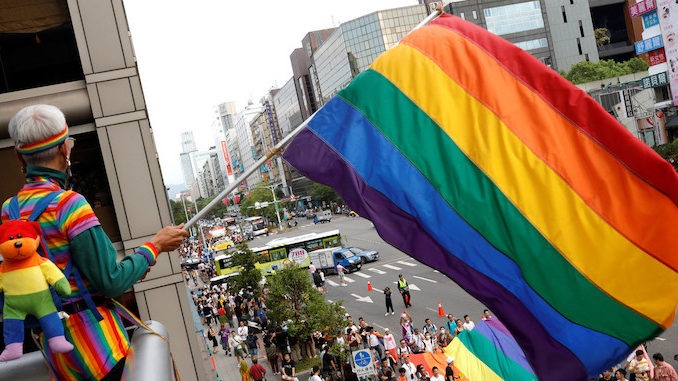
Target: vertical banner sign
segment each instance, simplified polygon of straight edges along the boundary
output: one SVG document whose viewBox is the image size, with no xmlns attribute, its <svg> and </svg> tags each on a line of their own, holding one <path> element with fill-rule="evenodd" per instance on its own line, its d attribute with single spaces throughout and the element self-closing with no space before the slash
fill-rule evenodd
<svg viewBox="0 0 678 381">
<path fill-rule="evenodd" d="M 228 177 L 233 175 L 233 171 L 232 170 L 229 156 L 226 142 L 222 140 L 221 142 L 221 146 L 224 157 L 226 164 L 227 173 Z"/>
<path fill-rule="evenodd" d="M 272 113 L 271 105 L 269 101 L 268 100 L 263 104 L 265 104 L 266 112 L 266 119 L 269 126 L 272 138 L 274 145 L 275 145 L 279 142 Z"/>
<path fill-rule="evenodd" d="M 672 96 L 674 106 L 678 106 L 678 44 L 677 39 L 678 27 L 678 5 L 675 0 L 657 0 L 657 10 L 659 17 L 659 21 L 662 32 L 665 54 L 665 58 L 668 63 L 668 70 L 669 80 Z"/>
</svg>

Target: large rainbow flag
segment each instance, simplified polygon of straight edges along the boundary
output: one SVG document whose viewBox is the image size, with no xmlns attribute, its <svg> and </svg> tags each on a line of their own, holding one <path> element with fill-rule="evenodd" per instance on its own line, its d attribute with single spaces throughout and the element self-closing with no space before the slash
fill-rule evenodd
<svg viewBox="0 0 678 381">
<path fill-rule="evenodd" d="M 333 186 L 352 209 L 372 221 L 383 239 L 420 261 L 443 272 L 496 313 L 515 338 L 538 377 L 545 380 L 575 380 L 593 376 L 623 358 L 640 343 L 653 338 L 673 323 L 678 297 L 678 206 L 678 176 L 671 166 L 632 135 L 590 97 L 524 51 L 481 28 L 453 16 L 445 15 L 413 32 L 379 58 L 325 105 L 288 147 L 283 157 L 308 178 Z"/>
<path fill-rule="evenodd" d="M 445 355 L 454 358 L 455 367 L 471 381 L 533 381 L 537 379 L 524 354 L 513 337 L 503 324 L 496 318 L 491 318 L 478 323 L 473 330 L 461 332 L 445 349 Z"/>
</svg>

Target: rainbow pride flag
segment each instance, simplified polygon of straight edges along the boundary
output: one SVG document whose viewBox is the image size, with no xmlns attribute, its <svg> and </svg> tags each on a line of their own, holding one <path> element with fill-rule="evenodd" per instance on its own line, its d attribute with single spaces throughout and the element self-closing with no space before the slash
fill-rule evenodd
<svg viewBox="0 0 678 381">
<path fill-rule="evenodd" d="M 460 333 L 445 349 L 445 355 L 453 357 L 455 366 L 471 381 L 532 381 L 537 379 L 524 354 L 516 341 L 504 325 L 495 317 L 478 323 L 473 330 Z"/>
<path fill-rule="evenodd" d="M 678 205 L 678 176 L 670 165 L 632 135 L 590 97 L 524 51 L 481 28 L 453 16 L 445 15 L 406 36 L 400 44 L 384 53 L 316 114 L 307 126 L 288 147 L 283 157 L 306 177 L 334 187 L 351 208 L 372 221 L 383 239 L 420 261 L 443 272 L 498 315 L 519 344 L 536 375 L 543 380 L 583 380 L 618 362 L 640 343 L 653 338 L 673 323 L 678 299 Z"/>
</svg>

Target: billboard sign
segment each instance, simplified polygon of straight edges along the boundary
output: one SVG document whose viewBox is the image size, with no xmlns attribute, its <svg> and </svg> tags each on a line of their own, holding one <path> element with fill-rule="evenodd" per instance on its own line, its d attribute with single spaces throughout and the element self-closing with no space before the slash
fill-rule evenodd
<svg viewBox="0 0 678 381">
<path fill-rule="evenodd" d="M 664 47 L 656 50 L 649 52 L 648 56 L 649 58 L 649 62 L 650 66 L 652 66 L 660 64 L 666 62 L 666 59 Z"/>
<path fill-rule="evenodd" d="M 673 0 L 657 0 L 657 6 L 660 25 L 665 47 L 665 58 L 668 64 L 668 74 L 672 97 L 674 105 L 678 106 L 678 42 L 676 42 L 678 30 L 678 4 Z"/>
<path fill-rule="evenodd" d="M 662 37 L 660 34 L 651 38 L 637 42 L 635 44 L 635 50 L 637 55 L 661 48 L 663 46 Z"/>
<path fill-rule="evenodd" d="M 629 6 L 629 15 L 632 17 L 637 17 L 656 9 L 657 5 L 654 0 L 644 0 Z M 658 1 L 659 3 L 662 1 Z"/>
</svg>

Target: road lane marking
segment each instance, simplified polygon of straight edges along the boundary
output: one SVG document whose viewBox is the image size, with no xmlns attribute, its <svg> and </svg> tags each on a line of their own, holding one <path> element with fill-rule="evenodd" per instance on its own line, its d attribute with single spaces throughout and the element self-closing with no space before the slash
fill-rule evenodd
<svg viewBox="0 0 678 381">
<path fill-rule="evenodd" d="M 438 281 L 430 279 L 427 278 L 414 275 L 413 277 L 421 280 L 427 281 L 433 283 L 438 283 Z"/>
<path fill-rule="evenodd" d="M 416 264 L 400 260 L 396 262 L 406 266 L 413 267 L 417 266 Z"/>
<path fill-rule="evenodd" d="M 337 283 L 331 280 L 327 279 L 326 281 L 330 286 L 337 287 L 338 285 Z"/>
<path fill-rule="evenodd" d="M 435 312 L 437 313 L 438 311 L 432 308 L 428 307 L 425 308 L 430 311 Z"/>
<path fill-rule="evenodd" d="M 394 270 L 398 271 L 396 270 L 401 270 L 401 268 L 399 267 L 387 264 L 384 264 L 383 266 L 390 269 Z"/>
<path fill-rule="evenodd" d="M 409 284 L 409 286 L 410 290 L 419 291 L 421 291 L 421 289 L 417 286 L 414 284 Z"/>
<path fill-rule="evenodd" d="M 362 302 L 369 303 L 373 303 L 373 302 L 370 296 L 362 297 L 359 295 L 352 293 L 350 295 L 357 299 L 357 301 Z"/>
<path fill-rule="evenodd" d="M 378 327 L 382 329 L 382 330 L 386 330 L 386 327 L 384 327 L 376 323 L 372 323 L 373 325 Z"/>
<path fill-rule="evenodd" d="M 383 271 L 376 268 L 368 268 L 370 269 L 366 269 L 368 270 L 376 273 L 380 275 L 386 274 L 387 273 Z"/>
<path fill-rule="evenodd" d="M 377 292 L 381 292 L 380 293 L 384 291 L 382 290 L 381 290 L 375 287 L 373 287 L 373 290 Z"/>
<path fill-rule="evenodd" d="M 369 275 L 363 274 L 359 272 L 357 272 L 353 274 L 361 277 L 363 278 L 367 278 L 365 279 L 370 278 L 372 277 Z"/>
<path fill-rule="evenodd" d="M 346 276 L 344 276 L 345 281 L 349 283 L 352 283 L 356 281 Z"/>
</svg>

